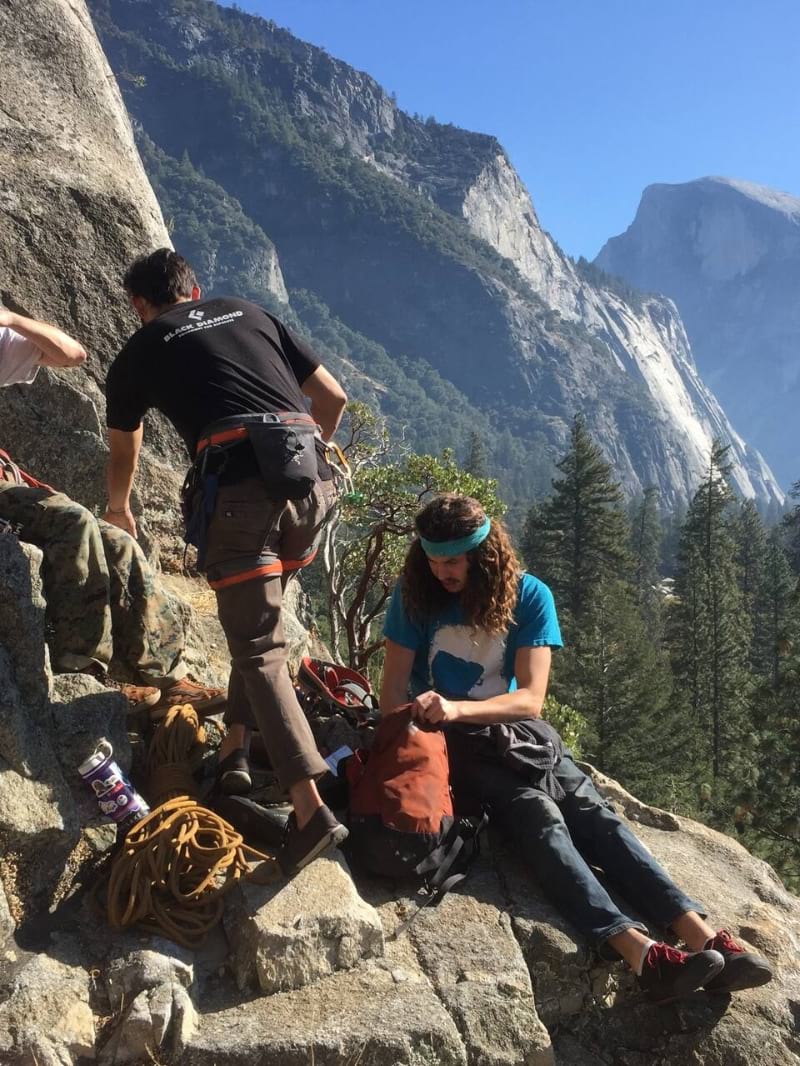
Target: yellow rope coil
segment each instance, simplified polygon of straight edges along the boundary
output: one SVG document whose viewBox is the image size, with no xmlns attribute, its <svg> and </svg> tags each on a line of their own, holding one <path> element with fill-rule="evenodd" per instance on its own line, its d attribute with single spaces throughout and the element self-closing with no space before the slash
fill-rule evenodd
<svg viewBox="0 0 800 1066">
<path fill-rule="evenodd" d="M 263 860 L 272 864 L 271 870 L 259 869 L 259 881 L 268 872 L 272 881 L 279 876 L 276 860 L 246 845 L 241 835 L 225 819 L 195 802 L 196 787 L 190 770 L 193 757 L 200 753 L 205 734 L 194 709 L 189 705 L 171 708 L 156 732 L 148 753 L 149 794 L 160 804 L 130 830 L 112 865 L 108 894 L 108 918 L 112 927 L 121 929 L 136 924 L 191 948 L 197 947 L 223 915 L 223 897 L 241 878 L 251 875 L 251 862 Z"/>
</svg>

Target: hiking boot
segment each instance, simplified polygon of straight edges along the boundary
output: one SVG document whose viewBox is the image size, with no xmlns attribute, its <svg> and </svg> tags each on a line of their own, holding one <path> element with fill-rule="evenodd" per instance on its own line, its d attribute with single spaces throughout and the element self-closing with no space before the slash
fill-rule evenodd
<svg viewBox="0 0 800 1066">
<path fill-rule="evenodd" d="M 199 715 L 204 716 L 221 709 L 227 703 L 227 692 L 223 689 L 206 687 L 185 678 L 172 684 L 161 692 L 157 705 L 151 713 L 151 718 L 155 720 L 164 718 L 172 706 L 191 705 Z"/>
<path fill-rule="evenodd" d="M 657 1004 L 664 1004 L 705 987 L 724 967 L 725 961 L 722 955 L 714 950 L 705 950 L 695 953 L 687 953 L 671 947 L 663 942 L 654 942 L 648 951 L 638 981 L 640 987 L 650 1001 Z"/>
<path fill-rule="evenodd" d="M 734 940 L 729 932 L 723 929 L 717 932 L 714 937 L 707 941 L 705 948 L 720 953 L 725 961 L 724 969 L 705 985 L 706 992 L 717 994 L 723 994 L 764 985 L 774 977 L 774 971 L 766 959 L 752 952 L 748 952 Z"/>
<path fill-rule="evenodd" d="M 126 698 L 129 704 L 129 713 L 133 714 L 157 704 L 161 698 L 161 691 L 157 687 L 147 686 L 138 686 L 131 684 L 118 683 L 114 685 Z M 108 680 L 104 680 L 104 684 L 109 684 Z"/>
<path fill-rule="evenodd" d="M 337 847 L 348 837 L 348 829 L 338 821 L 327 806 L 321 805 L 302 830 L 298 828 L 294 811 L 289 815 L 284 843 L 278 857 L 282 870 L 286 876 L 291 876 L 330 848 Z"/>
<path fill-rule="evenodd" d="M 245 750 L 241 748 L 236 748 L 223 759 L 219 761 L 217 768 L 217 776 L 221 790 L 224 794 L 233 796 L 240 795 L 245 795 L 251 791 L 252 783 L 249 764 Z"/>
</svg>

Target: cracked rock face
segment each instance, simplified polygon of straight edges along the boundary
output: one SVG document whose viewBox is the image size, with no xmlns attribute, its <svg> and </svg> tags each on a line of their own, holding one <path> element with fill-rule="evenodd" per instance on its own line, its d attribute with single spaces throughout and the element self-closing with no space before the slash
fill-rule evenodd
<svg viewBox="0 0 800 1066">
<path fill-rule="evenodd" d="M 274 886 L 242 885 L 227 908 L 226 929 L 232 949 L 232 959 L 238 988 L 243 989 L 255 979 L 264 995 L 300 988 L 340 970 L 352 969 L 363 959 L 382 956 L 383 952 L 383 930 L 378 915 L 357 893 L 345 861 L 337 852 L 331 857 L 323 857 L 303 869 L 289 882 Z"/>
<path fill-rule="evenodd" d="M 53 321 L 82 341 L 90 356 L 84 367 L 71 371 L 40 370 L 34 385 L 0 389 L 1 446 L 13 454 L 22 466 L 91 507 L 104 503 L 104 377 L 110 361 L 138 324 L 122 292 L 121 273 L 135 255 L 170 243 L 159 208 L 143 170 L 119 90 L 95 34 L 84 0 L 6 0 L 0 7 L 0 296 L 12 310 Z M 153 420 L 144 462 L 143 497 L 156 527 L 172 523 L 178 479 L 165 460 L 182 452 L 176 437 L 161 420 Z"/>
</svg>

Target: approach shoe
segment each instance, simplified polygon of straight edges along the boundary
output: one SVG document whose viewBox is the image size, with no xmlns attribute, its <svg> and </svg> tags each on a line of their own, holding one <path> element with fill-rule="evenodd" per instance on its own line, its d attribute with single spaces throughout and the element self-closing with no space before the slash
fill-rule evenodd
<svg viewBox="0 0 800 1066">
<path fill-rule="evenodd" d="M 748 951 L 735 941 L 727 930 L 722 929 L 706 942 L 705 948 L 720 953 L 725 961 L 724 969 L 705 985 L 706 992 L 717 994 L 725 994 L 766 984 L 774 977 L 774 970 L 768 961 L 760 955 Z"/>
<path fill-rule="evenodd" d="M 339 822 L 331 811 L 326 805 L 322 805 L 314 813 L 309 821 L 302 829 L 298 828 L 294 812 L 290 813 L 286 828 L 284 843 L 278 857 L 282 870 L 286 876 L 291 876 L 329 849 L 340 846 L 348 836 L 348 829 Z"/>
<path fill-rule="evenodd" d="M 725 961 L 722 955 L 714 950 L 705 950 L 695 953 L 686 953 L 661 942 L 655 942 L 651 946 L 646 956 L 638 982 L 642 990 L 650 1001 L 657 1004 L 664 1004 L 705 987 L 724 967 Z"/>
<path fill-rule="evenodd" d="M 156 687 L 119 683 L 113 684 L 125 697 L 128 701 L 130 714 L 134 714 L 146 708 L 150 708 L 156 705 L 161 698 L 161 691 Z M 102 682 L 107 685 L 111 683 L 107 679 Z"/>
<path fill-rule="evenodd" d="M 151 719 L 157 720 L 165 717 L 173 706 L 191 705 L 200 716 L 205 716 L 222 709 L 227 701 L 227 692 L 223 689 L 203 686 L 187 678 L 183 678 L 162 691 L 155 707 L 151 712 Z"/>
<path fill-rule="evenodd" d="M 220 789 L 224 794 L 232 796 L 239 796 L 248 794 L 252 788 L 252 782 L 247 754 L 243 748 L 236 748 L 217 763 L 217 773 Z"/>
</svg>

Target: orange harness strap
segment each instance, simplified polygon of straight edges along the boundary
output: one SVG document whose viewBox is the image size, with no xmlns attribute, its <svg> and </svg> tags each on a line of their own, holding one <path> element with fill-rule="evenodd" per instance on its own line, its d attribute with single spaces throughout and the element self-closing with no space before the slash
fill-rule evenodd
<svg viewBox="0 0 800 1066">
<path fill-rule="evenodd" d="M 251 569 L 216 580 L 208 580 L 209 587 L 216 590 L 224 588 L 251 580 L 257 577 L 279 575 L 285 572 L 292 572 L 310 565 L 318 554 L 316 549 L 302 560 L 280 560 Z"/>
</svg>

